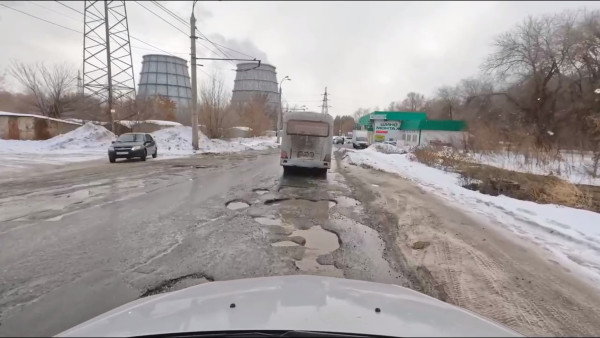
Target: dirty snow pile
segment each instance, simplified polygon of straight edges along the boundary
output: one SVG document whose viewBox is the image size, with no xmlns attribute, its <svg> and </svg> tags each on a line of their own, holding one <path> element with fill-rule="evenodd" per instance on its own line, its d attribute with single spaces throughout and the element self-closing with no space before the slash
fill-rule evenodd
<svg viewBox="0 0 600 338">
<path fill-rule="evenodd" d="M 225 140 L 217 139 L 210 139 L 201 132 L 198 132 L 199 145 L 199 149 L 198 153 L 225 153 L 238 152 L 250 150 L 262 150 L 277 147 L 276 138 L 272 137 L 237 138 Z M 168 128 L 157 131 L 152 134 L 156 141 L 159 150 L 159 154 L 172 155 L 189 155 L 193 153 L 192 140 L 192 129 L 188 126 L 181 126 Z"/>
<path fill-rule="evenodd" d="M 418 184 L 423 188 L 448 201 L 449 204 L 459 207 L 479 218 L 500 224 L 505 228 L 553 252 L 559 260 L 573 267 L 583 277 L 594 282 L 600 282 L 600 214 L 588 211 L 550 204 L 542 204 L 514 199 L 504 196 L 492 196 L 460 187 L 458 174 L 445 172 L 417 162 L 413 154 L 384 154 L 371 148 L 360 151 L 345 150 L 344 161 L 350 164 L 364 165 L 399 175 Z"/>
<path fill-rule="evenodd" d="M 60 164 L 106 158 L 108 148 L 112 141 L 116 139 L 115 135 L 104 127 L 90 122 L 74 130 L 47 140 L 32 141 L 26 140 L 0 140 L 0 171 L 18 170 L 42 164 Z M 210 139 L 200 132 L 199 137 L 200 150 L 196 153 L 224 153 L 239 152 L 249 150 L 261 150 L 278 147 L 274 137 L 239 138 L 226 140 Z M 190 155 L 194 153 L 191 143 L 191 127 L 183 126 L 174 126 L 151 133 L 157 142 L 159 158 Z"/>
<path fill-rule="evenodd" d="M 0 152 L 5 153 L 19 153 L 17 154 L 38 153 L 41 155 L 53 153 L 56 154 L 63 154 L 87 152 L 97 152 L 101 150 L 104 154 L 112 141 L 116 139 L 115 135 L 105 128 L 88 122 L 84 125 L 67 133 L 59 135 L 47 140 L 0 140 Z"/>
<path fill-rule="evenodd" d="M 114 134 L 103 127 L 88 122 L 84 125 L 67 133 L 59 135 L 47 140 L 0 140 L 0 172 L 4 171 L 19 170 L 41 164 L 60 164 L 98 159 L 106 156 L 106 151 L 111 142 L 116 138 Z"/>
<path fill-rule="evenodd" d="M 405 154 L 407 153 L 409 149 L 407 147 L 395 146 L 391 144 L 381 143 L 374 143 L 367 148 L 369 148 L 382 153 L 389 154 Z"/>
</svg>

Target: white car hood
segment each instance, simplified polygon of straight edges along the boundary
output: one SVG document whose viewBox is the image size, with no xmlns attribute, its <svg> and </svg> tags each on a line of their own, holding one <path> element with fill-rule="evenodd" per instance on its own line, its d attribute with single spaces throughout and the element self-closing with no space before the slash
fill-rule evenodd
<svg viewBox="0 0 600 338">
<path fill-rule="evenodd" d="M 180 290 L 140 299 L 124 305 L 59 334 L 58 336 L 133 336 L 185 332 L 237 330 L 295 330 L 337 332 L 395 336 L 520 336 L 515 332 L 468 311 L 400 286 L 336 278 L 297 275 L 212 282 Z"/>
</svg>

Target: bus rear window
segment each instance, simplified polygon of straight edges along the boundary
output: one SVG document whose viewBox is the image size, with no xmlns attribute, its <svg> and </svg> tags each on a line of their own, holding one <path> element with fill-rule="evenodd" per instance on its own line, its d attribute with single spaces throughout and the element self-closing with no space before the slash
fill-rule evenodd
<svg viewBox="0 0 600 338">
<path fill-rule="evenodd" d="M 291 135 L 297 135 L 312 136 L 325 137 L 329 136 L 329 124 L 325 122 L 317 121 L 295 120 L 291 120 L 287 122 L 286 130 L 286 134 Z"/>
</svg>

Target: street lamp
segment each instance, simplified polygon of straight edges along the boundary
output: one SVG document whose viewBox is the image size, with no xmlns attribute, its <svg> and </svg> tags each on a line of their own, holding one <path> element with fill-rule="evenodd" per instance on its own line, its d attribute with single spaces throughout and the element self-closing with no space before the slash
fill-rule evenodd
<svg viewBox="0 0 600 338">
<path fill-rule="evenodd" d="M 285 76 L 280 82 L 279 87 L 279 94 L 280 102 L 278 118 L 277 123 L 277 129 L 276 133 L 277 137 L 277 143 L 280 143 L 280 131 L 282 128 L 281 123 L 282 125 L 282 85 L 285 80 L 291 81 L 291 79 L 289 76 Z"/>
</svg>

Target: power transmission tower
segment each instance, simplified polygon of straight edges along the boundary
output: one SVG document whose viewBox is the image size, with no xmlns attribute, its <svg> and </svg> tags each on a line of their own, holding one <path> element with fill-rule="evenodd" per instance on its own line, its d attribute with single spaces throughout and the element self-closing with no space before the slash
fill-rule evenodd
<svg viewBox="0 0 600 338">
<path fill-rule="evenodd" d="M 125 1 L 85 1 L 84 23 L 83 74 L 83 93 L 99 99 L 101 104 L 106 104 L 107 113 L 113 133 L 115 131 L 113 111 L 115 102 L 127 98 L 135 99 L 136 94 L 129 31 Z"/>
<path fill-rule="evenodd" d="M 322 110 L 322 114 L 328 114 L 328 108 L 332 107 L 328 105 L 328 98 L 327 87 L 325 87 L 325 93 L 322 95 L 324 96 L 322 105 L 321 106 Z"/>
</svg>

